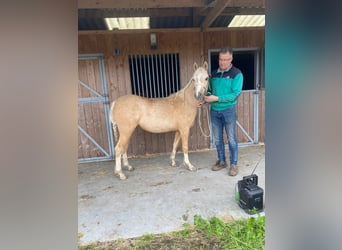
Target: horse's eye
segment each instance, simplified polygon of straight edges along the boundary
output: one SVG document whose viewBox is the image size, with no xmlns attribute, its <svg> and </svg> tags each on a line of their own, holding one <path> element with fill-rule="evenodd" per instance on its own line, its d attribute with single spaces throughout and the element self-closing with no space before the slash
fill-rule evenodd
<svg viewBox="0 0 342 250">
<path fill-rule="evenodd" d="M 205 80 L 208 81 L 208 77 L 206 77 Z"/>
</svg>

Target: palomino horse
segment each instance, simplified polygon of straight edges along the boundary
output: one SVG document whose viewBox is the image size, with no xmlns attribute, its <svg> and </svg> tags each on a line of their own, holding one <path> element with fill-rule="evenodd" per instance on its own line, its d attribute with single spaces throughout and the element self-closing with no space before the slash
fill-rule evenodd
<svg viewBox="0 0 342 250">
<path fill-rule="evenodd" d="M 165 132 L 176 131 L 173 145 L 173 149 L 170 157 L 171 161 L 171 166 L 176 167 L 175 157 L 180 138 L 182 141 L 182 148 L 184 155 L 184 165 L 191 171 L 197 170 L 190 162 L 188 156 L 188 138 L 190 129 L 193 125 L 197 112 L 197 105 L 199 100 L 201 100 L 206 93 L 208 85 L 208 65 L 206 61 L 201 68 L 195 62 L 194 67 L 195 72 L 190 80 L 184 88 L 177 92 L 165 98 L 146 98 L 134 95 L 129 95 L 121 96 L 111 104 L 110 113 L 110 117 L 113 127 L 116 144 L 115 148 L 116 162 L 114 173 L 122 180 L 127 179 L 121 168 L 121 157 L 122 155 L 124 167 L 129 170 L 133 170 L 133 166 L 129 165 L 126 153 L 130 138 L 135 129 L 138 125 L 145 130 L 154 133 L 161 133 Z"/>
</svg>

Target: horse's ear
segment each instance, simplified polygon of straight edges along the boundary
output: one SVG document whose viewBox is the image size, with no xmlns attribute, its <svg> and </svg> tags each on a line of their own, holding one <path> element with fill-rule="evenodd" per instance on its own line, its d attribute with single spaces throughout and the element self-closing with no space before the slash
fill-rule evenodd
<svg viewBox="0 0 342 250">
<path fill-rule="evenodd" d="M 197 63 L 195 62 L 193 66 L 194 68 L 195 71 L 198 67 Z"/>
<path fill-rule="evenodd" d="M 208 64 L 206 60 L 203 64 L 203 66 L 207 72 L 208 69 Z"/>
</svg>

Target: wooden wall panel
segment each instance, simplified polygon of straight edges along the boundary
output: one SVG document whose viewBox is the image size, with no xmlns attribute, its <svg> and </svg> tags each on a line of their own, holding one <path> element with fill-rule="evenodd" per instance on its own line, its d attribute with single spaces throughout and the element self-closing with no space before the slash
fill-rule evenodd
<svg viewBox="0 0 342 250">
<path fill-rule="evenodd" d="M 128 55 L 143 54 L 179 53 L 180 63 L 180 74 L 181 88 L 186 85 L 193 73 L 193 63 L 201 64 L 208 59 L 208 50 L 229 46 L 235 48 L 257 47 L 264 48 L 264 29 L 237 30 L 212 30 L 204 32 L 193 30 L 166 31 L 156 32 L 158 45 L 157 49 L 151 49 L 149 42 L 149 32 L 122 32 L 118 31 L 110 32 L 80 32 L 79 37 L 79 54 L 103 54 L 105 61 L 105 70 L 109 93 L 109 98 L 111 102 L 120 96 L 131 93 L 131 89 L 128 59 Z M 128 156 L 162 153 L 171 151 L 173 142 L 174 133 L 152 134 L 137 128 L 132 136 L 128 151 Z M 210 145 L 209 138 L 202 135 L 196 119 L 195 124 L 190 131 L 190 135 L 189 150 L 195 150 L 209 148 Z M 254 98 L 250 96 L 241 97 L 243 104 L 239 109 L 239 116 L 243 116 L 249 132 L 253 134 L 252 120 L 251 116 L 246 116 L 246 112 L 253 115 L 253 112 L 250 101 Z M 204 108 L 202 111 L 202 126 L 205 132 L 209 133 L 207 112 Z M 264 126 L 264 119 L 259 122 L 259 138 L 261 142 L 264 138 L 264 131 L 260 131 Z M 264 99 L 260 97 L 259 104 L 260 105 L 259 112 L 264 111 Z M 238 135 L 241 140 L 245 140 L 242 135 Z M 259 114 L 260 118 L 265 116 Z M 115 49 L 118 53 L 114 54 Z M 181 144 L 179 150 L 181 152 Z"/>
</svg>

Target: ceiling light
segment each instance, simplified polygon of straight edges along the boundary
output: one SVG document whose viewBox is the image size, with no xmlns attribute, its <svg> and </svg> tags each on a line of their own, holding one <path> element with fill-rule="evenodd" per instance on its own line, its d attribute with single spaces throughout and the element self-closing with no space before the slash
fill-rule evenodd
<svg viewBox="0 0 342 250">
<path fill-rule="evenodd" d="M 150 21 L 149 17 L 124 17 L 122 18 L 105 18 L 105 20 L 108 30 L 119 29 L 121 30 L 126 29 L 149 29 L 150 27 Z"/>
<path fill-rule="evenodd" d="M 229 28 L 234 27 L 261 27 L 265 26 L 265 15 L 236 15 L 227 27 Z"/>
</svg>

